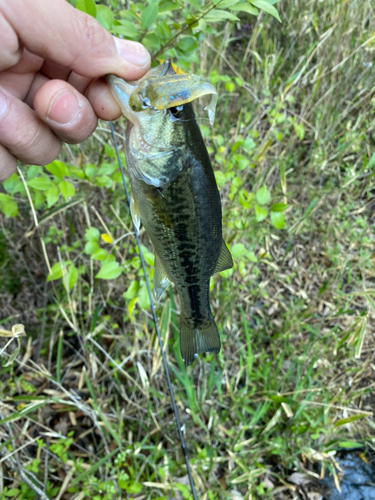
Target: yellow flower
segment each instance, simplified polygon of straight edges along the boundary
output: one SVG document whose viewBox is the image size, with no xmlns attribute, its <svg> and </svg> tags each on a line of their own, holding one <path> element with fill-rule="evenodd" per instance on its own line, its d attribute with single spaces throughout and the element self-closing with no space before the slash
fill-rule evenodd
<svg viewBox="0 0 375 500">
<path fill-rule="evenodd" d="M 112 238 L 109 234 L 105 233 L 101 234 L 101 239 L 105 242 L 110 244 L 113 243 L 113 239 Z"/>
</svg>

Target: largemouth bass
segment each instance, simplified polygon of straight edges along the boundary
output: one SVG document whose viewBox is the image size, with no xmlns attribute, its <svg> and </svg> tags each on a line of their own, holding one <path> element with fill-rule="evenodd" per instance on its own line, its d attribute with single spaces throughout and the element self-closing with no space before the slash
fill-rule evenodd
<svg viewBox="0 0 375 500">
<path fill-rule="evenodd" d="M 139 228 L 141 221 L 153 244 L 155 253 L 154 284 L 154 297 L 159 301 L 169 284 L 173 282 L 179 295 L 181 307 L 180 330 L 180 348 L 182 357 L 186 365 L 190 364 L 198 354 L 210 351 L 216 353 L 220 352 L 220 338 L 209 304 L 209 281 L 213 274 L 233 267 L 233 261 L 222 237 L 221 202 L 210 160 L 198 125 L 196 121 L 191 101 L 202 95 L 213 94 L 213 99 L 208 107 L 209 117 L 213 120 L 216 101 L 216 90 L 209 82 L 195 75 L 176 75 L 169 60 L 151 70 L 140 81 L 129 83 L 110 74 L 107 79 L 112 92 L 127 119 L 125 155 L 132 190 L 131 209 L 134 224 Z"/>
</svg>

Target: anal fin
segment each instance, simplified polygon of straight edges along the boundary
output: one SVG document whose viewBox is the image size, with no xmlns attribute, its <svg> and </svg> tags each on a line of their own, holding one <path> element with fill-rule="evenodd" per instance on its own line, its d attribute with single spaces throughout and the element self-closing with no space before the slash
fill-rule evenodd
<svg viewBox="0 0 375 500">
<path fill-rule="evenodd" d="M 131 194 L 130 199 L 130 210 L 133 222 L 137 230 L 139 232 L 141 221 L 140 215 L 139 211 L 138 206 L 134 198 L 133 194 Z"/>
<path fill-rule="evenodd" d="M 222 244 L 220 253 L 218 261 L 215 268 L 214 273 L 216 273 L 224 271 L 232 268 L 234 264 L 229 250 L 226 245 L 224 240 L 222 240 Z"/>
<path fill-rule="evenodd" d="M 154 296 L 156 301 L 159 302 L 169 285 L 170 281 L 158 257 L 155 255 L 154 273 L 153 284 L 153 290 Z"/>
</svg>

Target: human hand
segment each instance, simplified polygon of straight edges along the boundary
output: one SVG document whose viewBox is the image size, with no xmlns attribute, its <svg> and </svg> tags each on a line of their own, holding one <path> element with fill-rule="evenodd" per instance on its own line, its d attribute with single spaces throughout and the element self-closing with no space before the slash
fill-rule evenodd
<svg viewBox="0 0 375 500">
<path fill-rule="evenodd" d="M 5 180 L 16 170 L 17 159 L 25 163 L 44 165 L 54 160 L 61 150 L 61 140 L 71 144 L 82 142 L 95 130 L 98 117 L 107 121 L 120 117 L 121 112 L 104 80 L 97 77 L 111 73 L 128 80 L 140 79 L 150 67 L 150 55 L 141 44 L 116 38 L 103 29 L 95 19 L 75 9 L 64 0 L 0 0 L 0 181 Z"/>
</svg>

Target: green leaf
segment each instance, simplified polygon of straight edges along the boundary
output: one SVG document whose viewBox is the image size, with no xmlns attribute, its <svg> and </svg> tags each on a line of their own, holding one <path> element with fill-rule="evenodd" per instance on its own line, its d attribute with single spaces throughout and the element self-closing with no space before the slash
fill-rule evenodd
<svg viewBox="0 0 375 500">
<path fill-rule="evenodd" d="M 234 21 L 239 21 L 239 18 L 235 15 L 227 11 L 219 9 L 213 9 L 204 16 L 204 19 L 209 22 L 218 22 L 227 20 Z"/>
<path fill-rule="evenodd" d="M 266 204 L 270 202 L 270 193 L 266 186 L 263 186 L 258 190 L 256 194 L 256 198 L 259 204 L 262 205 Z"/>
<path fill-rule="evenodd" d="M 34 207 L 37 209 L 41 208 L 45 201 L 45 196 L 43 191 L 36 191 L 34 198 Z"/>
<path fill-rule="evenodd" d="M 135 280 L 133 280 L 127 291 L 123 293 L 123 294 L 124 299 L 126 299 L 130 300 L 138 296 L 139 288 L 139 282 Z"/>
<path fill-rule="evenodd" d="M 57 262 L 57 263 L 53 265 L 51 269 L 51 273 L 48 275 L 47 280 L 48 281 L 60 279 L 62 276 L 62 268 L 60 262 Z"/>
<path fill-rule="evenodd" d="M 298 401 L 291 398 L 286 397 L 282 396 L 272 395 L 271 394 L 270 399 L 273 401 L 277 403 L 296 404 L 298 404 Z"/>
<path fill-rule="evenodd" d="M 74 166 L 69 166 L 68 171 L 68 175 L 71 177 L 75 177 L 80 179 L 84 179 L 85 177 L 85 172 L 80 168 L 78 168 Z"/>
<path fill-rule="evenodd" d="M 228 8 L 232 9 L 232 7 L 237 4 L 238 4 L 239 0 L 221 0 L 220 3 L 220 8 L 223 9 L 228 9 Z"/>
<path fill-rule="evenodd" d="M 17 346 L 12 353 L 7 361 L 4 366 L 6 367 L 12 365 L 14 361 L 17 357 L 20 351 L 21 347 L 20 341 L 18 337 L 17 340 L 18 345 Z"/>
<path fill-rule="evenodd" d="M 161 43 L 158 37 L 155 33 L 149 33 L 149 34 L 145 36 L 142 42 L 145 47 L 150 51 L 157 50 L 161 47 Z"/>
<path fill-rule="evenodd" d="M 280 23 L 282 21 L 281 20 L 277 11 L 276 8 L 271 5 L 267 1 L 263 0 L 250 0 L 251 4 L 276 18 Z"/>
<path fill-rule="evenodd" d="M 118 164 L 103 163 L 100 168 L 98 172 L 98 175 L 103 176 L 109 176 L 115 172 L 118 168 Z"/>
<path fill-rule="evenodd" d="M 167 12 L 180 9 L 180 7 L 177 3 L 167 0 L 162 0 L 159 4 L 159 11 L 160 13 Z"/>
<path fill-rule="evenodd" d="M 146 8 L 142 13 L 141 16 L 141 24 L 144 29 L 148 29 L 153 23 L 156 19 L 158 14 L 158 2 L 154 2 L 149 5 Z"/>
<path fill-rule="evenodd" d="M 106 259 L 108 256 L 108 252 L 104 249 L 100 248 L 92 254 L 91 257 L 94 260 L 102 261 Z"/>
<path fill-rule="evenodd" d="M 360 443 L 352 441 L 343 441 L 338 443 L 338 446 L 342 448 L 362 448 L 363 444 L 364 443 Z"/>
<path fill-rule="evenodd" d="M 91 255 L 98 251 L 100 247 L 99 248 L 99 244 L 95 241 L 88 241 L 85 246 L 84 251 L 87 255 Z"/>
<path fill-rule="evenodd" d="M 285 220 L 284 218 L 284 214 L 281 212 L 279 212 L 271 211 L 271 222 L 273 226 L 277 229 L 282 229 L 282 228 L 284 225 Z"/>
<path fill-rule="evenodd" d="M 18 192 L 25 194 L 25 189 L 23 183 L 19 178 L 17 173 L 14 173 L 14 174 L 4 181 L 3 182 L 3 186 L 6 192 L 13 194 L 14 194 Z"/>
<path fill-rule="evenodd" d="M 67 276 L 67 280 L 69 289 L 71 290 L 77 282 L 78 281 L 79 273 L 78 269 L 72 264 L 69 268 Z"/>
<path fill-rule="evenodd" d="M 18 205 L 16 201 L 12 200 L 12 198 L 8 195 L 6 195 L 2 193 L 0 193 L 0 208 L 4 215 L 8 218 L 14 217 L 18 212 Z"/>
<path fill-rule="evenodd" d="M 46 170 L 50 172 L 53 176 L 59 178 L 59 179 L 63 179 L 64 175 L 68 175 L 68 170 L 66 166 L 63 162 L 56 160 L 51 163 L 45 166 Z"/>
<path fill-rule="evenodd" d="M 185 0 L 187 4 L 191 5 L 192 6 L 196 9 L 201 9 L 201 5 L 199 1 L 198 3 L 198 0 Z"/>
<path fill-rule="evenodd" d="M 245 245 L 241 243 L 237 243 L 232 246 L 230 252 L 231 250 L 231 252 L 233 259 L 237 259 L 245 255 L 246 255 L 247 251 Z"/>
<path fill-rule="evenodd" d="M 76 3 L 76 8 L 81 11 L 86 13 L 94 17 L 96 17 L 96 5 L 94 0 L 77 0 Z"/>
<path fill-rule="evenodd" d="M 368 169 L 372 168 L 375 164 L 375 153 L 373 153 L 368 163 L 367 167 Z"/>
<path fill-rule="evenodd" d="M 257 16 L 259 13 L 258 9 L 248 3 L 244 2 L 241 2 L 231 7 L 231 10 L 245 12 L 249 13 L 249 14 Z"/>
<path fill-rule="evenodd" d="M 112 451 L 107 455 L 106 455 L 92 465 L 90 469 L 86 470 L 73 480 L 71 484 L 74 486 L 77 484 L 77 485 L 87 477 L 93 477 L 94 474 L 96 470 L 106 463 L 111 463 L 110 460 L 112 456 L 113 456 L 120 451 L 120 448 L 116 448 L 116 449 Z"/>
<path fill-rule="evenodd" d="M 97 11 L 96 14 L 96 18 L 103 28 L 109 31 L 112 27 L 114 18 L 113 15 L 112 11 L 105 5 L 100 5 L 100 4 L 96 6 Z"/>
<path fill-rule="evenodd" d="M 136 297 L 132 299 L 131 299 L 128 305 L 128 310 L 129 316 L 131 321 L 134 321 L 134 317 L 133 312 L 135 308 L 136 302 L 137 304 L 138 298 Z"/>
<path fill-rule="evenodd" d="M 50 178 L 46 176 L 42 176 L 44 177 L 36 177 L 32 179 L 27 181 L 27 185 L 37 190 L 44 191 L 49 189 L 54 186 Z"/>
<path fill-rule="evenodd" d="M 226 183 L 226 179 L 225 175 L 222 171 L 218 170 L 214 172 L 215 177 L 218 187 L 221 187 L 225 185 Z"/>
<path fill-rule="evenodd" d="M 105 187 L 109 189 L 113 186 L 113 181 L 111 177 L 105 175 L 103 176 L 96 177 L 95 182 L 95 184 L 99 187 Z"/>
<path fill-rule="evenodd" d="M 95 165 L 91 164 L 89 164 L 84 166 L 84 170 L 86 177 L 90 180 L 92 180 L 97 173 L 98 169 Z"/>
<path fill-rule="evenodd" d="M 175 47 L 178 51 L 179 50 L 184 53 L 189 53 L 187 52 L 193 51 L 197 49 L 197 42 L 195 38 L 191 37 L 185 37 L 181 39 L 180 40 Z"/>
<path fill-rule="evenodd" d="M 88 241 L 99 241 L 100 235 L 99 229 L 92 227 L 88 229 L 86 229 L 85 234 L 85 239 Z"/>
<path fill-rule="evenodd" d="M 13 497 L 13 498 L 17 497 L 18 494 L 19 496 L 20 490 L 17 488 L 12 488 L 3 492 L 6 497 Z"/>
<path fill-rule="evenodd" d="M 61 193 L 67 201 L 68 197 L 69 198 L 73 197 L 75 193 L 75 188 L 73 184 L 71 182 L 67 181 L 61 181 L 59 184 L 59 188 Z"/>
<path fill-rule="evenodd" d="M 111 280 L 118 278 L 121 274 L 123 270 L 119 265 L 117 262 L 112 262 L 105 264 L 100 270 L 96 276 L 96 278 L 100 279 Z"/>
<path fill-rule="evenodd" d="M 45 192 L 47 200 L 48 208 L 52 207 L 58 200 L 59 196 L 59 191 L 57 187 L 55 186 L 52 187 Z"/>
<path fill-rule="evenodd" d="M 136 494 L 141 492 L 142 490 L 142 486 L 139 482 L 135 481 L 131 481 L 129 484 L 129 487 L 128 492 L 130 493 L 134 493 Z"/>
<path fill-rule="evenodd" d="M 112 254 L 107 254 L 106 260 L 105 258 L 102 262 L 102 267 L 105 264 L 112 262 L 115 262 L 115 256 Z"/>
<path fill-rule="evenodd" d="M 349 417 L 338 420 L 335 424 L 335 427 L 337 427 L 362 419 L 369 417 L 369 415 L 367 414 L 357 414 Z"/>
<path fill-rule="evenodd" d="M 299 138 L 301 140 L 303 140 L 305 133 L 305 131 L 303 123 L 298 124 L 297 122 L 293 122 L 293 124 L 296 134 Z"/>
<path fill-rule="evenodd" d="M 143 309 L 149 309 L 150 307 L 150 302 L 149 298 L 148 291 L 146 284 L 145 284 L 139 289 L 138 300 L 139 306 Z"/>
<path fill-rule="evenodd" d="M 268 211 L 267 209 L 263 207 L 259 207 L 258 205 L 255 205 L 254 209 L 255 209 L 257 223 L 263 220 L 267 217 L 268 213 Z"/>
<path fill-rule="evenodd" d="M 271 206 L 271 210 L 274 212 L 284 212 L 288 206 L 287 204 L 283 203 L 276 203 Z"/>
<path fill-rule="evenodd" d="M 37 176 L 43 172 L 43 168 L 40 166 L 34 165 L 29 166 L 26 171 L 26 176 L 28 180 L 29 180 Z"/>
<path fill-rule="evenodd" d="M 140 33 L 138 29 L 136 28 L 132 22 L 125 20 L 120 20 L 121 25 L 113 26 L 111 30 L 112 33 L 122 35 L 127 38 L 137 39 L 140 37 Z"/>
</svg>

